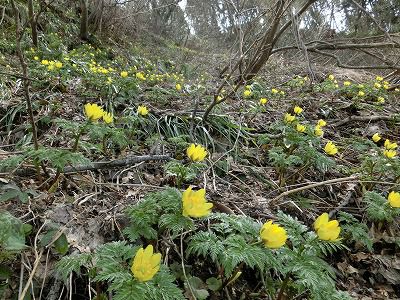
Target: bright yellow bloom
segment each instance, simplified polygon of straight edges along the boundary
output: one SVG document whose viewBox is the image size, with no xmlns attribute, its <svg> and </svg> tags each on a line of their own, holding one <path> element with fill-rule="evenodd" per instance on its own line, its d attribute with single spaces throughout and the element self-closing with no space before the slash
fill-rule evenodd
<svg viewBox="0 0 400 300">
<path fill-rule="evenodd" d="M 299 115 L 300 114 L 304 111 L 303 110 L 301 107 L 297 106 L 295 106 L 293 110 L 295 114 Z"/>
<path fill-rule="evenodd" d="M 334 75 L 330 74 L 328 77 L 329 80 L 333 81 L 335 79 Z"/>
<path fill-rule="evenodd" d="M 186 154 L 187 152 L 187 155 L 192 161 L 199 162 L 204 160 L 207 155 L 207 152 L 205 148 L 200 145 L 191 144 L 187 149 Z"/>
<path fill-rule="evenodd" d="M 111 84 L 112 82 L 112 78 L 111 77 L 107 77 L 107 84 Z"/>
<path fill-rule="evenodd" d="M 126 71 L 122 71 L 120 74 L 120 75 L 122 78 L 126 78 L 128 76 L 128 72 Z"/>
<path fill-rule="evenodd" d="M 364 85 L 362 84 L 358 84 L 358 88 L 362 89 L 363 87 L 364 89 Z"/>
<path fill-rule="evenodd" d="M 378 103 L 381 104 L 385 103 L 385 98 L 383 97 L 378 97 L 377 100 Z"/>
<path fill-rule="evenodd" d="M 388 197 L 388 201 L 391 206 L 395 208 L 400 208 L 400 193 L 392 191 L 392 192 L 389 193 Z"/>
<path fill-rule="evenodd" d="M 358 96 L 362 97 L 366 95 L 365 94 L 363 91 L 359 91 L 358 94 Z"/>
<path fill-rule="evenodd" d="M 102 119 L 103 117 L 103 121 L 107 124 L 109 124 L 113 122 L 113 115 L 109 112 L 105 112 L 104 110 L 103 114 Z"/>
<path fill-rule="evenodd" d="M 329 155 L 335 155 L 338 151 L 337 147 L 330 141 L 325 145 L 324 151 Z"/>
<path fill-rule="evenodd" d="M 394 158 L 397 154 L 396 150 L 384 150 L 384 156 L 387 156 L 385 157 L 392 159 L 390 158 Z"/>
<path fill-rule="evenodd" d="M 62 68 L 63 64 L 61 62 L 57 61 L 55 63 L 55 67 L 58 68 Z"/>
<path fill-rule="evenodd" d="M 277 94 L 279 91 L 278 90 L 273 88 L 274 89 L 271 89 L 272 94 Z"/>
<path fill-rule="evenodd" d="M 285 122 L 290 123 L 294 121 L 296 117 L 288 113 L 286 113 L 284 118 Z"/>
<path fill-rule="evenodd" d="M 376 143 L 380 141 L 381 139 L 380 135 L 378 134 L 380 133 L 376 133 L 372 136 L 372 140 Z"/>
<path fill-rule="evenodd" d="M 260 98 L 260 103 L 261 105 L 265 105 L 268 101 L 267 98 Z"/>
<path fill-rule="evenodd" d="M 137 113 L 142 116 L 144 116 L 148 115 L 149 112 L 146 106 L 139 105 L 137 109 Z"/>
<path fill-rule="evenodd" d="M 181 91 L 182 87 L 181 88 L 181 84 L 177 83 L 175 87 L 177 91 Z"/>
<path fill-rule="evenodd" d="M 380 83 L 376 82 L 374 85 L 374 87 L 378 89 L 381 88 L 382 85 Z"/>
<path fill-rule="evenodd" d="M 38 56 L 34 56 L 34 60 L 38 61 L 39 59 L 39 57 Z"/>
<path fill-rule="evenodd" d="M 314 228 L 318 236 L 321 240 L 330 241 L 337 241 L 339 236 L 340 232 L 341 229 L 337 220 L 333 220 L 329 221 L 329 217 L 327 213 L 324 213 L 318 217 L 314 223 Z"/>
<path fill-rule="evenodd" d="M 41 63 L 43 65 L 49 65 L 49 61 L 47 60 L 42 60 Z"/>
<path fill-rule="evenodd" d="M 244 97 L 250 97 L 252 94 L 251 90 L 246 89 L 246 91 L 245 89 L 243 93 Z"/>
<path fill-rule="evenodd" d="M 139 73 L 136 73 L 135 77 L 136 75 L 136 79 L 137 78 L 144 81 L 145 79 L 146 81 L 146 79 L 145 75 L 141 72 L 137 72 Z"/>
<path fill-rule="evenodd" d="M 344 81 L 343 84 L 345 86 L 350 86 L 351 84 L 351 82 L 349 81 Z"/>
<path fill-rule="evenodd" d="M 379 76 L 377 76 L 376 79 L 378 81 L 383 81 L 383 77 Z"/>
<path fill-rule="evenodd" d="M 297 124 L 296 129 L 297 131 L 301 133 L 305 132 L 306 128 L 306 126 L 301 124 Z"/>
<path fill-rule="evenodd" d="M 320 119 L 319 121 L 318 119 L 317 125 L 321 127 L 323 127 L 327 125 L 326 121 L 322 119 Z"/>
<path fill-rule="evenodd" d="M 148 245 L 145 249 L 141 248 L 137 251 L 132 264 L 131 271 L 133 275 L 138 281 L 143 282 L 151 280 L 159 270 L 161 261 L 161 254 L 159 253 L 153 254 L 153 245 Z"/>
<path fill-rule="evenodd" d="M 384 86 L 383 84 L 383 88 L 386 90 L 389 89 L 390 86 L 386 84 Z"/>
<path fill-rule="evenodd" d="M 280 95 L 284 96 L 285 94 L 285 92 L 284 91 L 280 91 Z"/>
<path fill-rule="evenodd" d="M 189 187 L 182 193 L 183 213 L 182 211 L 183 216 L 188 217 L 195 217 L 195 218 L 207 216 L 211 212 L 211 208 L 214 207 L 212 203 L 206 201 L 205 196 L 205 189 L 201 189 L 197 191 L 193 191 L 191 186 Z"/>
<path fill-rule="evenodd" d="M 392 144 L 389 139 L 386 139 L 384 143 L 384 147 L 388 150 L 395 150 L 397 147 L 397 143 L 393 142 Z"/>
<path fill-rule="evenodd" d="M 86 117 L 91 121 L 96 121 L 102 117 L 103 115 L 103 109 L 99 106 L 96 104 L 95 104 L 88 103 L 84 105 L 84 109 Z"/>
<path fill-rule="evenodd" d="M 264 224 L 263 225 L 260 231 L 260 236 L 262 240 L 264 243 L 265 247 L 273 249 L 276 249 L 282 247 L 286 242 L 287 238 L 287 234 L 285 229 L 279 225 L 277 224 L 273 224 L 273 220 L 271 220 Z"/>
<path fill-rule="evenodd" d="M 224 98 L 220 95 L 218 95 L 216 100 L 218 101 L 216 102 L 219 102 Z"/>
<path fill-rule="evenodd" d="M 322 136 L 324 132 L 323 131 L 319 125 L 316 125 L 314 129 L 314 134 L 319 137 Z"/>
<path fill-rule="evenodd" d="M 54 70 L 54 65 L 50 65 L 46 68 L 50 71 Z"/>
</svg>

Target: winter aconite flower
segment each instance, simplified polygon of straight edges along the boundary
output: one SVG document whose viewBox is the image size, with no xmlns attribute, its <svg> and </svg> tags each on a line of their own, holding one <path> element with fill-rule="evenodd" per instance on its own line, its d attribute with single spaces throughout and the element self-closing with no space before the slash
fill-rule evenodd
<svg viewBox="0 0 400 300">
<path fill-rule="evenodd" d="M 210 212 L 213 204 L 206 201 L 205 196 L 205 190 L 201 189 L 197 191 L 192 191 L 192 187 L 188 187 L 183 193 L 182 197 L 183 209 L 183 213 L 182 211 L 183 216 L 188 217 L 195 217 L 195 218 L 207 216 Z"/>
<path fill-rule="evenodd" d="M 383 81 L 384 78 L 380 76 L 376 76 L 376 80 L 379 81 Z"/>
<path fill-rule="evenodd" d="M 381 104 L 385 103 L 385 98 L 383 97 L 378 97 L 377 99 L 377 103 Z"/>
<path fill-rule="evenodd" d="M 103 121 L 107 124 L 109 124 L 113 122 L 113 115 L 109 112 L 104 112 L 102 118 L 103 116 Z"/>
<path fill-rule="evenodd" d="M 388 201 L 391 206 L 395 208 L 400 208 L 400 193 L 392 191 L 392 192 L 389 193 L 388 197 Z"/>
<path fill-rule="evenodd" d="M 329 155 L 335 155 L 338 151 L 337 147 L 330 141 L 325 145 L 324 151 Z"/>
<path fill-rule="evenodd" d="M 63 64 L 61 62 L 57 61 L 55 63 L 55 67 L 58 68 L 62 68 Z"/>
<path fill-rule="evenodd" d="M 251 90 L 246 89 L 246 91 L 245 89 L 243 93 L 244 97 L 250 97 L 252 94 Z"/>
<path fill-rule="evenodd" d="M 288 113 L 286 113 L 285 116 L 284 120 L 286 121 L 284 122 L 290 123 L 294 121 L 296 117 Z"/>
<path fill-rule="evenodd" d="M 261 238 L 264 243 L 265 247 L 273 249 L 276 249 L 282 247 L 286 242 L 287 238 L 287 234 L 285 229 L 279 225 L 277 224 L 273 224 L 273 220 L 269 221 L 263 225 L 260 231 L 260 236 Z"/>
<path fill-rule="evenodd" d="M 279 91 L 277 89 L 273 88 L 272 90 L 271 88 L 271 93 L 273 94 L 277 94 Z"/>
<path fill-rule="evenodd" d="M 384 143 L 384 147 L 388 150 L 395 150 L 397 147 L 397 143 L 393 142 L 393 143 L 389 141 L 391 140 L 387 139 L 386 139 Z"/>
<path fill-rule="evenodd" d="M 319 121 L 318 119 L 317 125 L 321 127 L 323 127 L 327 125 L 326 121 L 322 119 L 320 119 Z"/>
<path fill-rule="evenodd" d="M 142 116 L 144 116 L 148 115 L 149 112 L 146 106 L 139 105 L 137 109 L 137 113 Z"/>
<path fill-rule="evenodd" d="M 181 91 L 182 87 L 181 88 L 181 84 L 177 83 L 175 87 L 177 91 Z"/>
<path fill-rule="evenodd" d="M 394 158 L 397 154 L 398 153 L 394 150 L 384 150 L 383 154 L 388 158 Z"/>
<path fill-rule="evenodd" d="M 84 109 L 86 117 L 91 121 L 96 121 L 101 118 L 103 117 L 103 109 L 99 106 L 96 104 L 95 104 L 88 103 L 84 105 Z"/>
<path fill-rule="evenodd" d="M 265 105 L 268 101 L 267 98 L 260 98 L 260 100 L 259 100 L 261 105 Z"/>
<path fill-rule="evenodd" d="M 314 134 L 319 137 L 323 135 L 324 132 L 323 131 L 321 128 L 321 126 L 317 125 L 316 125 L 314 129 Z"/>
<path fill-rule="evenodd" d="M 333 220 L 329 221 L 329 217 L 327 213 L 324 213 L 318 217 L 314 223 L 314 228 L 318 236 L 321 240 L 330 241 L 337 241 L 341 230 L 339 224 L 337 220 Z"/>
<path fill-rule="evenodd" d="M 159 270 L 160 266 L 161 258 L 161 254 L 159 253 L 153 254 L 153 245 L 148 245 L 145 249 L 141 248 L 138 250 L 134 258 L 133 263 L 131 269 L 134 277 L 141 282 L 143 282 L 151 280 Z"/>
<path fill-rule="evenodd" d="M 120 74 L 120 75 L 122 78 L 126 78 L 128 76 L 128 72 L 124 71 L 123 70 Z"/>
<path fill-rule="evenodd" d="M 295 114 L 299 115 L 300 114 L 304 111 L 303 110 L 301 107 L 297 106 L 295 106 L 293 110 Z"/>
<path fill-rule="evenodd" d="M 363 91 L 359 91 L 358 94 L 359 97 L 361 97 L 365 96 L 365 93 Z"/>
<path fill-rule="evenodd" d="M 139 73 L 136 73 L 135 77 L 136 75 L 136 79 L 137 78 L 144 81 L 145 79 L 146 81 L 146 79 L 145 75 L 141 72 L 137 72 Z"/>
<path fill-rule="evenodd" d="M 49 65 L 49 61 L 47 60 L 42 60 L 41 63 L 43 65 Z"/>
<path fill-rule="evenodd" d="M 306 126 L 301 124 L 297 124 L 296 126 L 296 130 L 301 133 L 304 133 L 306 129 Z"/>
<path fill-rule="evenodd" d="M 351 84 L 351 82 L 349 81 L 344 81 L 343 84 L 345 86 L 350 86 Z"/>
<path fill-rule="evenodd" d="M 380 135 L 378 134 L 380 133 L 376 133 L 372 136 L 372 140 L 376 143 L 380 141 L 381 139 Z"/>
<path fill-rule="evenodd" d="M 329 80 L 333 81 L 335 79 L 334 75 L 330 74 L 328 77 Z"/>
<path fill-rule="evenodd" d="M 187 149 L 187 155 L 191 160 L 195 162 L 199 162 L 204 160 L 207 154 L 207 152 L 205 148 L 200 145 L 191 144 Z"/>
</svg>

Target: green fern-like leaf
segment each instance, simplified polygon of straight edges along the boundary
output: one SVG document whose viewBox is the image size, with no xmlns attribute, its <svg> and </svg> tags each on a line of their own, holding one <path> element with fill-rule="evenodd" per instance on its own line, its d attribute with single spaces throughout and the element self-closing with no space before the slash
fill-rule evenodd
<svg viewBox="0 0 400 300">
<path fill-rule="evenodd" d="M 278 223 L 282 225 L 285 229 L 291 242 L 292 242 L 294 247 L 299 247 L 303 245 L 304 243 L 304 237 L 303 235 L 310 229 L 306 226 L 296 218 L 293 217 L 285 214 L 283 212 L 279 211 L 277 214 L 278 219 Z"/>
<path fill-rule="evenodd" d="M 213 262 L 217 262 L 218 258 L 225 250 L 225 248 L 222 242 L 215 233 L 211 232 L 198 232 L 190 238 L 186 252 L 187 255 L 193 254 L 200 255 L 204 257 L 210 257 Z"/>
<path fill-rule="evenodd" d="M 344 212 L 340 212 L 338 218 L 341 223 L 341 227 L 343 231 L 343 236 L 349 236 L 351 241 L 358 242 L 367 247 L 370 252 L 373 250 L 373 243 L 372 239 L 369 235 L 367 225 L 358 221 L 355 217 L 348 213 Z"/>
<path fill-rule="evenodd" d="M 167 228 L 172 231 L 172 234 L 176 236 L 177 235 L 183 230 L 192 230 L 194 229 L 194 225 L 193 221 L 189 218 L 185 217 L 181 214 L 175 214 L 163 214 L 160 218 L 159 223 L 159 227 L 162 228 Z"/>
<path fill-rule="evenodd" d="M 365 203 L 366 202 L 367 206 L 366 211 L 369 218 L 376 221 L 387 221 L 392 222 L 396 216 L 400 215 L 400 209 L 395 209 L 391 207 L 388 203 L 387 199 L 375 192 L 366 192 L 364 198 Z"/>
<path fill-rule="evenodd" d="M 80 275 L 81 268 L 84 267 L 89 269 L 91 265 L 91 263 L 92 255 L 87 253 L 81 253 L 83 254 L 78 254 L 66 256 L 62 257 L 59 262 L 57 262 L 56 266 L 56 270 L 57 272 L 64 281 L 66 281 L 71 273 L 74 272 L 78 275 Z"/>
</svg>

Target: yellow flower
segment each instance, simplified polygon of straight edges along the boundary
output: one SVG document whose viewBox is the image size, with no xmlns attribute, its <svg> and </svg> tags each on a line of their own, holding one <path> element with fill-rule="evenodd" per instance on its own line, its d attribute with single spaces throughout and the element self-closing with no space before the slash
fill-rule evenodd
<svg viewBox="0 0 400 300">
<path fill-rule="evenodd" d="M 296 129 L 297 131 L 301 133 L 305 132 L 306 128 L 306 126 L 301 124 L 297 124 Z"/>
<path fill-rule="evenodd" d="M 314 134 L 319 137 L 322 136 L 324 132 L 323 131 L 319 125 L 316 125 L 314 129 Z"/>
<path fill-rule="evenodd" d="M 182 197 L 183 209 L 183 213 L 182 211 L 183 216 L 188 217 L 195 217 L 195 218 L 207 216 L 211 211 L 213 204 L 206 201 L 205 196 L 205 190 L 201 189 L 197 191 L 192 191 L 192 187 L 188 187 L 183 193 Z"/>
<path fill-rule="evenodd" d="M 84 105 L 84 109 L 86 117 L 91 121 L 96 121 L 102 117 L 103 115 L 103 109 L 99 106 L 96 104 L 95 104 L 88 103 Z"/>
<path fill-rule="evenodd" d="M 268 101 L 267 98 L 260 98 L 260 103 L 261 105 L 265 105 Z"/>
<path fill-rule="evenodd" d="M 128 72 L 126 71 L 122 71 L 120 74 L 121 77 L 126 78 L 128 76 Z"/>
<path fill-rule="evenodd" d="M 105 112 L 104 110 L 103 115 L 103 121 L 107 124 L 109 124 L 113 122 L 113 115 L 109 112 Z"/>
<path fill-rule="evenodd" d="M 386 90 L 389 89 L 390 86 L 386 84 L 384 86 L 383 84 L 383 88 Z"/>
<path fill-rule="evenodd" d="M 362 97 L 366 95 L 365 94 L 363 91 L 359 91 L 358 94 L 358 96 Z"/>
<path fill-rule="evenodd" d="M 329 80 L 333 81 L 335 79 L 334 75 L 330 74 L 328 77 Z"/>
<path fill-rule="evenodd" d="M 265 247 L 273 249 L 276 249 L 282 247 L 286 242 L 287 238 L 287 234 L 285 229 L 279 225 L 277 224 L 273 224 L 273 220 L 271 220 L 264 224 L 263 225 L 260 231 L 260 236 L 262 240 L 264 243 Z"/>
<path fill-rule="evenodd" d="M 383 81 L 383 77 L 379 76 L 377 76 L 376 79 L 378 81 Z"/>
<path fill-rule="evenodd" d="M 139 105 L 137 109 L 137 113 L 142 116 L 144 116 L 148 115 L 149 112 L 146 106 Z"/>
<path fill-rule="evenodd" d="M 54 70 L 54 65 L 50 65 L 46 68 L 50 71 Z"/>
<path fill-rule="evenodd" d="M 177 83 L 175 87 L 177 91 L 181 91 L 182 87 L 181 88 L 181 84 Z"/>
<path fill-rule="evenodd" d="M 146 81 L 146 79 L 145 75 L 141 72 L 137 72 L 139 73 L 136 73 L 135 77 L 136 75 L 136 79 L 137 78 L 144 81 L 145 79 Z"/>
<path fill-rule="evenodd" d="M 133 275 L 138 281 L 143 282 L 151 280 L 159 270 L 161 261 L 161 254 L 159 253 L 153 254 L 153 245 L 148 245 L 145 249 L 141 248 L 137 251 L 132 264 L 131 271 Z"/>
<path fill-rule="evenodd" d="M 61 62 L 57 61 L 56 63 L 55 61 L 55 67 L 58 68 L 62 68 L 63 64 Z"/>
<path fill-rule="evenodd" d="M 34 60 L 38 61 L 39 59 L 39 57 L 38 56 L 34 56 Z"/>
<path fill-rule="evenodd" d="M 395 150 L 397 147 L 397 143 L 393 142 L 392 144 L 389 139 L 386 139 L 384 143 L 384 147 L 388 150 Z"/>
<path fill-rule="evenodd" d="M 47 60 L 42 60 L 41 63 L 43 65 L 49 65 L 49 61 Z"/>
<path fill-rule="evenodd" d="M 192 161 L 199 162 L 204 160 L 207 154 L 207 152 L 205 148 L 200 145 L 191 144 L 187 149 L 186 154 L 187 152 L 187 155 Z"/>
<path fill-rule="evenodd" d="M 220 95 L 218 95 L 216 100 L 218 101 L 216 102 L 219 102 L 224 98 Z"/>
<path fill-rule="evenodd" d="M 364 85 L 362 84 L 358 84 L 358 88 L 362 89 L 363 87 L 364 89 Z"/>
<path fill-rule="evenodd" d="M 350 86 L 351 84 L 351 82 L 349 81 L 344 81 L 343 84 L 345 86 Z"/>
<path fill-rule="evenodd" d="M 394 150 L 384 150 L 384 156 L 387 156 L 385 157 L 392 159 L 390 158 L 394 158 L 397 154 L 398 153 Z"/>
<path fill-rule="evenodd" d="M 338 151 L 337 147 L 330 141 L 325 145 L 324 151 L 329 155 L 335 155 Z"/>
<path fill-rule="evenodd" d="M 244 97 L 250 97 L 252 94 L 251 90 L 246 89 L 246 91 L 245 89 L 243 93 Z"/>
<path fill-rule="evenodd" d="M 293 110 L 295 114 L 296 114 L 298 115 L 302 113 L 303 109 L 301 107 L 297 106 L 295 106 Z"/>
<path fill-rule="evenodd" d="M 112 78 L 111 77 L 107 77 L 107 84 L 111 84 L 112 82 Z"/>
<path fill-rule="evenodd" d="M 318 119 L 317 125 L 321 127 L 323 127 L 327 125 L 326 121 L 322 119 L 320 119 L 319 121 Z"/>
<path fill-rule="evenodd" d="M 337 220 L 333 220 L 329 221 L 329 217 L 327 213 L 324 213 L 318 217 L 314 223 L 314 228 L 318 236 L 321 240 L 330 241 L 337 241 L 341 230 L 339 224 Z"/>
<path fill-rule="evenodd" d="M 376 133 L 372 136 L 372 140 L 376 143 L 380 141 L 381 139 L 380 135 L 378 134 L 380 133 Z"/>
<path fill-rule="evenodd" d="M 376 82 L 374 85 L 374 87 L 378 89 L 381 88 L 382 85 L 380 83 Z"/>
<path fill-rule="evenodd" d="M 285 94 L 285 92 L 284 91 L 280 91 L 280 93 L 283 97 Z"/>
<path fill-rule="evenodd" d="M 392 192 L 389 193 L 388 197 L 388 201 L 391 206 L 395 208 L 400 208 L 400 193 L 392 191 Z"/>
<path fill-rule="evenodd" d="M 379 104 L 383 104 L 385 102 L 385 98 L 383 97 L 379 97 L 378 96 L 377 101 Z"/>
<path fill-rule="evenodd" d="M 272 94 L 277 94 L 279 91 L 278 90 L 273 88 L 274 89 L 271 89 Z"/>
<path fill-rule="evenodd" d="M 285 122 L 290 123 L 294 121 L 296 117 L 288 113 L 286 113 L 284 118 Z"/>
</svg>

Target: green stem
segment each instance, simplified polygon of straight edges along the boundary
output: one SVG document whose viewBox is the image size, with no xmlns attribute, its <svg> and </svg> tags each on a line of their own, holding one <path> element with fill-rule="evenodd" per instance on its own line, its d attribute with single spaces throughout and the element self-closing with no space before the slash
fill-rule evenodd
<svg viewBox="0 0 400 300">
<path fill-rule="evenodd" d="M 290 273 L 287 273 L 285 278 L 284 279 L 284 280 L 281 285 L 281 287 L 278 294 L 277 299 L 278 300 L 282 300 L 283 294 L 289 282 L 290 277 Z"/>
</svg>

